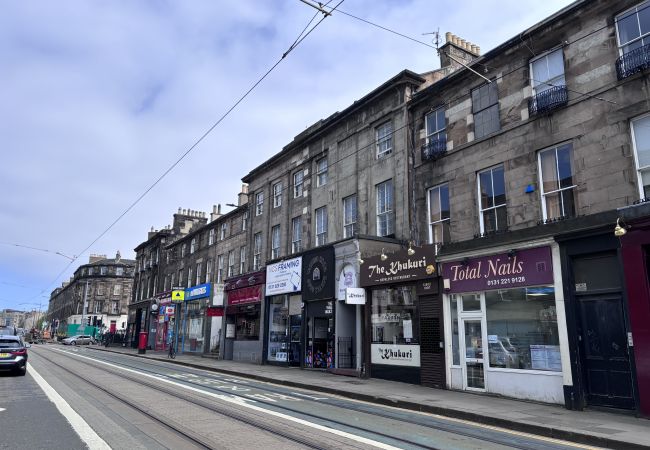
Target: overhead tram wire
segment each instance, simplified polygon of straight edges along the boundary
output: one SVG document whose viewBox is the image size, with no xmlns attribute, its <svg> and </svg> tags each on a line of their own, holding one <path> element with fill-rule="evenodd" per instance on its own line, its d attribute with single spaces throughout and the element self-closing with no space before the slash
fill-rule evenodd
<svg viewBox="0 0 650 450">
<path fill-rule="evenodd" d="M 155 187 L 184 159 L 220 124 L 229 116 L 231 112 L 251 94 L 263 80 L 267 78 L 283 60 L 330 15 L 325 14 L 310 30 L 304 33 L 314 19 L 313 17 L 308 24 L 289 48 L 229 109 L 213 124 L 167 169 L 148 187 L 104 230 L 88 245 L 73 258 L 48 286 L 41 291 L 36 296 L 29 299 L 30 300 L 44 293 L 71 267 L 74 262 L 104 236 L 150 192 Z M 340 0 L 331 10 L 334 11 L 342 4 L 344 0 Z"/>
</svg>

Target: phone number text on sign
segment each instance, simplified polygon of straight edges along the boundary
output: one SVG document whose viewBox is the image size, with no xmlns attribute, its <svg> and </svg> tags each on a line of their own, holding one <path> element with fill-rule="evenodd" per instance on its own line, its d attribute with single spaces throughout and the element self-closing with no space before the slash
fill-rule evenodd
<svg viewBox="0 0 650 450">
<path fill-rule="evenodd" d="M 520 283 L 525 283 L 526 281 L 526 277 L 522 276 L 517 277 L 505 278 L 491 280 L 487 280 L 487 285 L 490 286 L 496 286 L 513 284 Z"/>
</svg>

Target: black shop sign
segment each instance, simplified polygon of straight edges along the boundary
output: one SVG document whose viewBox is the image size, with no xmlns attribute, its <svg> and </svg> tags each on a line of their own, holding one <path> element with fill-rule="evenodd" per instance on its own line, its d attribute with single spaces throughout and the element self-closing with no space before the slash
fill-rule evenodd
<svg viewBox="0 0 650 450">
<path fill-rule="evenodd" d="M 303 301 L 317 300 L 333 298 L 335 293 L 335 276 L 334 251 L 333 247 L 326 247 L 307 252 L 303 255 L 302 274 L 302 295 Z"/>
</svg>

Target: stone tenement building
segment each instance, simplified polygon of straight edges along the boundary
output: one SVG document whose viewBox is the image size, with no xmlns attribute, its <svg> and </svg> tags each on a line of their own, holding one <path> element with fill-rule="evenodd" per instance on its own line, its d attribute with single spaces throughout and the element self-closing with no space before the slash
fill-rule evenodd
<svg viewBox="0 0 650 450">
<path fill-rule="evenodd" d="M 64 333 L 68 324 L 86 324 L 100 327 L 105 326 L 108 330 L 118 331 L 126 329 L 127 321 L 127 306 L 131 297 L 135 265 L 135 261 L 121 258 L 118 251 L 115 258 L 108 258 L 104 255 L 91 255 L 87 264 L 81 265 L 70 279 L 51 293 L 46 319 L 55 333 L 59 330 Z M 84 297 L 87 303 L 84 309 Z"/>
</svg>

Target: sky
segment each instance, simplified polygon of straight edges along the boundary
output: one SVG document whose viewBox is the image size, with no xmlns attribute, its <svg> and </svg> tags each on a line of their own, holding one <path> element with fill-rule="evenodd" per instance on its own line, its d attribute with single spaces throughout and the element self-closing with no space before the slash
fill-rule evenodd
<svg viewBox="0 0 650 450">
<path fill-rule="evenodd" d="M 236 203 L 242 176 L 279 151 L 308 126 L 343 109 L 402 70 L 423 73 L 440 67 L 435 50 L 335 12 L 314 29 L 237 107 L 158 184 L 100 238 L 96 239 L 228 110 L 286 52 L 317 11 L 299 0 L 141 1 L 2 1 L 0 10 L 0 309 L 46 309 L 51 291 L 69 278 L 91 253 L 134 258 L 133 248 L 145 240 L 149 229 L 166 227 L 179 207 L 210 213 L 213 204 Z M 449 31 L 481 47 L 482 54 L 571 3 L 566 0 L 527 2 L 512 0 L 346 0 L 338 7 L 343 11 L 430 44 L 433 36 L 424 33 Z"/>
</svg>

